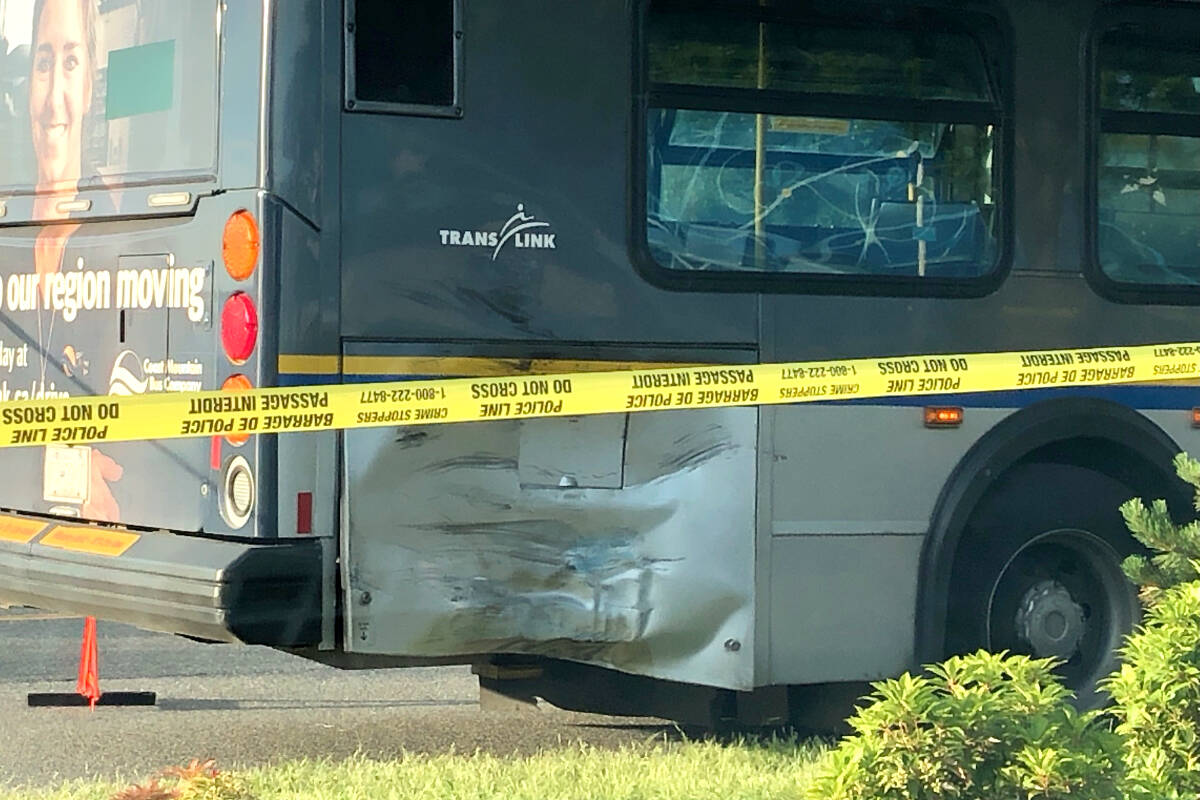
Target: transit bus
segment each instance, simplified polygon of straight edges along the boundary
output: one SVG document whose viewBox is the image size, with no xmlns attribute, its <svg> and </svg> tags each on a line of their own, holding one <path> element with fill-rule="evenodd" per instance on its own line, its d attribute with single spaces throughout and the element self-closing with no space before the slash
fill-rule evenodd
<svg viewBox="0 0 1200 800">
<path fill-rule="evenodd" d="M 294 386 L 451 376 L 541 375 L 634 367 L 922 356 L 1198 341 L 1200 326 L 1200 5 L 1089 0 L 630 0 L 0 0 L 0 400 Z M 583 710 L 699 721 L 800 719 L 841 690 L 978 647 L 1056 657 L 1081 706 L 1104 701 L 1096 686 L 1140 612 L 1119 561 L 1136 548 L 1116 509 L 1129 497 L 1166 498 L 1188 512 L 1170 461 L 1179 450 L 1200 451 L 1195 380 L 1084 389 L 1054 386 L 1057 368 L 1120 372 L 1121 363 L 1070 363 L 1033 361 L 1026 386 L 1002 392 L 524 420 L 63 446 L 43 444 L 0 450 L 0 602 L 89 615 L 201 639 L 267 645 L 342 668 L 472 663 L 486 692 Z"/>
</svg>

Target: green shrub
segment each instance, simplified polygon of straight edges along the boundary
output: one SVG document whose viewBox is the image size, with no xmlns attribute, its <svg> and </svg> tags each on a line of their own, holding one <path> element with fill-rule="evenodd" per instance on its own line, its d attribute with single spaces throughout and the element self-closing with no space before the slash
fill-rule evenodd
<svg viewBox="0 0 1200 800">
<path fill-rule="evenodd" d="M 1173 586 L 1200 579 L 1200 520 L 1183 525 L 1176 525 L 1171 518 L 1164 500 L 1156 500 L 1147 508 L 1140 499 L 1133 499 L 1121 506 L 1121 512 L 1134 537 L 1156 554 L 1149 558 L 1139 555 L 1131 556 L 1125 560 L 1123 567 L 1127 575 L 1140 586 L 1143 599 L 1150 605 L 1157 600 L 1163 591 Z M 1176 456 L 1174 464 L 1178 477 L 1196 488 L 1195 507 L 1200 512 L 1200 463 L 1182 453 Z"/>
<path fill-rule="evenodd" d="M 1115 701 L 1113 712 L 1118 720 L 1117 731 L 1123 738 L 1129 797 L 1162 800 L 1173 798 L 1196 798 L 1200 792 L 1200 583 L 1193 582 L 1166 589 L 1149 611 L 1144 627 L 1129 638 L 1122 652 L 1123 664 L 1116 674 L 1106 681 L 1106 688 Z"/>
<path fill-rule="evenodd" d="M 1177 526 L 1162 499 L 1149 505 L 1133 499 L 1120 508 L 1130 530 L 1154 554 L 1127 558 L 1123 566 L 1150 607 L 1144 625 L 1125 641 L 1120 670 L 1103 683 L 1114 700 L 1115 733 L 1094 714 L 1077 714 L 1069 704 L 1069 692 L 1056 681 L 1050 661 L 983 653 L 950 659 L 920 678 L 910 675 L 876 684 L 870 703 L 849 720 L 855 732 L 824 757 L 805 796 L 811 800 L 1016 800 L 1063 798 L 1150 800 L 1200 799 L 1200 521 Z M 1200 462 L 1181 454 L 1174 460 L 1177 474 L 1196 489 L 1196 509 L 1200 512 Z"/>
<path fill-rule="evenodd" d="M 1141 586 L 1142 596 L 1150 606 L 1144 625 L 1128 639 L 1122 650 L 1122 668 L 1104 684 L 1114 700 L 1113 712 L 1118 721 L 1117 730 L 1123 739 L 1129 797 L 1150 799 L 1195 798 L 1200 794 L 1200 521 L 1177 526 L 1170 517 L 1164 500 L 1155 501 L 1149 508 L 1136 499 L 1122 506 L 1122 512 L 1134 536 L 1155 553 L 1150 557 L 1132 556 L 1123 565 L 1127 574 Z M 1200 511 L 1200 462 L 1181 454 L 1174 460 L 1178 476 L 1196 488 L 1196 508 Z"/>
<path fill-rule="evenodd" d="M 1069 703 L 1069 692 L 1054 678 L 1052 661 L 982 652 L 950 659 L 928 669 L 930 676 L 905 676 L 876 684 L 867 704 L 848 721 L 855 732 L 824 757 L 805 796 L 811 800 L 1024 800 L 1028 798 L 1087 798 L 1091 800 L 1117 799 L 1121 769 L 1119 740 L 1092 713 L 1078 714 Z"/>
</svg>

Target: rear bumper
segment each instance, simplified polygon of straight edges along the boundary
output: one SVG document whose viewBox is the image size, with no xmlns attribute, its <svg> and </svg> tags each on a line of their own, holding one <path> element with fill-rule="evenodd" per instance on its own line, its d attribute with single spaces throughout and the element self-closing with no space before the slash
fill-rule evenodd
<svg viewBox="0 0 1200 800">
<path fill-rule="evenodd" d="M 0 513 L 0 604 L 25 604 L 51 611 L 93 616 L 153 630 L 215 640 L 288 647 L 317 645 L 321 639 L 321 548 L 316 540 L 289 540 L 277 543 L 248 543 L 223 541 L 166 532 L 143 532 L 57 522 Z"/>
</svg>

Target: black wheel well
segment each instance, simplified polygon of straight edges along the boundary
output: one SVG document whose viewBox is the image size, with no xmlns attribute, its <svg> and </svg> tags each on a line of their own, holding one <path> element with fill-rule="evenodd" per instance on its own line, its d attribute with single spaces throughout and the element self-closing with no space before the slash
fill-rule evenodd
<svg viewBox="0 0 1200 800">
<path fill-rule="evenodd" d="M 1096 471 L 1130 488 L 1132 497 L 1147 499 L 1170 497 L 1178 502 L 1178 482 L 1170 462 L 1155 460 L 1121 442 L 1109 438 L 1080 436 L 1076 438 L 1052 442 L 1030 452 L 1009 467 L 1011 469 L 1030 463 L 1044 463 L 1070 465 Z"/>
<path fill-rule="evenodd" d="M 1180 448 L 1161 428 L 1137 411 L 1111 401 L 1096 398 L 1077 397 L 1048 400 L 1025 408 L 1000 422 L 976 442 L 952 472 L 939 497 L 921 556 L 914 645 L 917 662 L 937 661 L 943 656 L 950 577 L 959 543 L 971 514 L 1001 476 L 1016 467 L 1032 463 L 1068 464 L 1094 470 L 1130 487 L 1131 495 L 1148 499 L 1165 498 L 1174 513 L 1190 508 L 1190 488 L 1175 476 L 1171 461 Z"/>
</svg>

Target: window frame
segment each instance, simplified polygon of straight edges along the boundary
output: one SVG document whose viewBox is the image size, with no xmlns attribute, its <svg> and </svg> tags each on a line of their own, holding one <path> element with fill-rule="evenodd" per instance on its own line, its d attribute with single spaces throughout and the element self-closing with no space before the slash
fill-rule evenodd
<svg viewBox="0 0 1200 800">
<path fill-rule="evenodd" d="M 344 73 L 343 110 L 354 113 L 379 113 L 396 115 L 463 118 L 463 43 L 465 38 L 464 27 L 464 0 L 451 0 L 453 16 L 452 71 L 452 99 L 449 105 L 439 105 L 416 103 L 402 103 L 360 99 L 357 95 L 356 68 L 356 0 L 343 0 L 343 69 Z"/>
<path fill-rule="evenodd" d="M 953 19 L 945 27 L 967 35 L 981 47 L 994 100 L 990 101 L 934 100 L 908 101 L 904 98 L 667 84 L 655 87 L 649 77 L 649 19 L 651 0 L 634 3 L 633 81 L 629 184 L 629 248 L 633 265 L 646 281 L 671 290 L 808 294 L 821 295 L 978 298 L 996 291 L 1011 272 L 1013 245 L 1012 181 L 1013 113 L 1012 33 L 1006 17 L 998 11 L 964 10 L 956 0 L 926 0 L 908 10 L 942 12 Z M 964 278 L 719 270 L 681 270 L 665 267 L 654 258 L 648 243 L 647 191 L 649 185 L 648 118 L 651 107 L 679 110 L 700 110 L 895 121 L 968 123 L 981 121 L 994 127 L 996 139 L 993 169 L 997 216 L 995 264 L 986 275 Z M 789 22 L 812 18 L 811 9 L 756 7 L 729 0 L 703 4 L 704 13 L 753 14 L 757 20 Z M 875 0 L 849 1 L 851 12 L 822 16 L 822 22 L 869 25 L 868 13 L 890 7 Z M 655 5 L 693 10 L 701 6 L 694 0 L 661 0 Z M 979 29 L 985 21 L 995 42 L 983 42 Z"/>
<path fill-rule="evenodd" d="M 1119 111 L 1103 109 L 1101 105 L 1101 72 L 1100 51 L 1105 34 L 1123 25 L 1144 28 L 1146 42 L 1194 42 L 1200 35 L 1200 8 L 1179 4 L 1165 5 L 1147 2 L 1130 2 L 1099 9 L 1093 18 L 1087 37 L 1085 75 L 1085 110 L 1086 130 L 1084 208 L 1085 243 L 1083 272 L 1088 283 L 1097 294 L 1110 301 L 1124 304 L 1185 306 L 1200 305 L 1200 286 L 1136 283 L 1115 280 L 1104 271 L 1100 259 L 1099 222 L 1101 137 L 1105 132 L 1150 135 L 1181 135 L 1200 140 L 1200 113 Z"/>
</svg>

